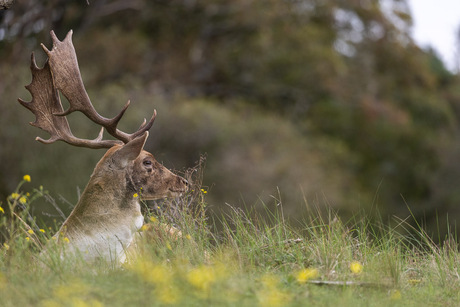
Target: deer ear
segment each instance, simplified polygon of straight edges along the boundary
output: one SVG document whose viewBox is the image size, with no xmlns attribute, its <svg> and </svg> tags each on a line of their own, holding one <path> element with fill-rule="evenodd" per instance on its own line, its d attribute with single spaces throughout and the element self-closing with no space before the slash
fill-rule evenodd
<svg viewBox="0 0 460 307">
<path fill-rule="evenodd" d="M 145 133 L 137 137 L 124 145 L 118 150 L 114 154 L 112 158 L 113 162 L 119 167 L 122 168 L 126 167 L 129 162 L 135 160 L 139 155 L 143 149 L 144 146 L 149 134 L 150 133 L 146 132 Z"/>
</svg>

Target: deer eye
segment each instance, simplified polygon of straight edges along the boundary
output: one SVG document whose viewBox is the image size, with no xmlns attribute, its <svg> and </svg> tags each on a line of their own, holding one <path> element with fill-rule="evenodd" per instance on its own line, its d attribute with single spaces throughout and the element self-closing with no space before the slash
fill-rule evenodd
<svg viewBox="0 0 460 307">
<path fill-rule="evenodd" d="M 150 160 L 145 160 L 144 162 L 143 160 L 143 165 L 146 166 L 151 166 L 152 165 L 152 161 Z"/>
</svg>

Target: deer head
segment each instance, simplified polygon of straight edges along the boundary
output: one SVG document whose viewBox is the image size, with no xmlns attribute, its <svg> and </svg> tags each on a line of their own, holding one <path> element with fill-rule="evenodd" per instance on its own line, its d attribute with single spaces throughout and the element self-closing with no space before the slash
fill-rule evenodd
<svg viewBox="0 0 460 307">
<path fill-rule="evenodd" d="M 45 144 L 49 144 L 59 140 L 75 146 L 91 148 L 110 148 L 97 164 L 86 187 L 74 209 L 61 228 L 55 238 L 67 238 L 69 250 L 78 252 L 88 260 L 101 257 L 109 260 L 124 261 L 126 248 L 131 244 L 134 234 L 143 224 L 139 201 L 140 197 L 147 200 L 178 196 L 187 190 L 187 181 L 173 173 L 156 161 L 153 155 L 143 149 L 156 115 L 156 110 L 148 122 L 144 120 L 138 130 L 130 134 L 121 131 L 116 127 L 129 105 L 129 100 L 115 118 L 106 118 L 97 113 L 90 100 L 83 84 L 72 39 L 72 31 L 69 32 L 64 40 L 60 42 L 52 30 L 51 35 L 53 43 L 51 51 L 41 44 L 48 57 L 43 69 L 38 67 L 33 53 L 31 59 L 32 82 L 26 86 L 32 96 L 32 100 L 28 102 L 19 99 L 20 104 L 32 111 L 36 118 L 31 124 L 49 133 L 51 137 L 47 140 L 38 137 L 35 139 Z M 71 132 L 66 116 L 76 111 L 80 111 L 92 121 L 102 127 L 98 136 L 92 140 L 77 138 Z M 67 98 L 70 108 L 64 112 L 60 99 L 59 91 Z M 103 140 L 104 128 L 116 140 Z"/>
</svg>

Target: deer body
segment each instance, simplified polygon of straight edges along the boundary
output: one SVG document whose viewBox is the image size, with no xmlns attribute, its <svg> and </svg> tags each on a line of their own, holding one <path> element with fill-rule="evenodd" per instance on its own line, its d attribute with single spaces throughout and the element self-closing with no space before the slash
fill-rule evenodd
<svg viewBox="0 0 460 307">
<path fill-rule="evenodd" d="M 132 242 L 136 233 L 144 224 L 139 199 L 152 200 L 167 197 L 177 197 L 187 190 L 187 180 L 174 174 L 154 159 L 153 155 L 143 149 L 148 136 L 148 132 L 157 113 L 155 112 L 148 124 L 145 120 L 137 132 L 128 134 L 118 130 L 116 126 L 129 105 L 129 101 L 117 116 L 111 119 L 100 116 L 93 107 L 86 93 L 79 71 L 76 55 L 71 40 L 71 31 L 61 43 L 51 31 L 53 46 L 51 52 L 43 46 L 50 59 L 43 68 L 37 68 L 32 54 L 32 83 L 26 87 L 32 94 L 32 102 L 18 101 L 36 115 L 36 121 L 31 124 L 51 133 L 50 140 L 36 139 L 47 144 L 60 139 L 72 145 L 93 148 L 110 148 L 97 164 L 90 179 L 77 204 L 56 235 L 57 242 L 63 241 L 64 255 L 68 253 L 79 255 L 89 261 L 100 258 L 119 263 L 126 259 L 126 250 Z M 116 140 L 102 140 L 103 129 L 95 140 L 80 139 L 73 136 L 65 116 L 75 111 L 80 111 L 107 130 Z M 64 112 L 60 100 L 58 90 L 69 100 L 70 108 Z"/>
<path fill-rule="evenodd" d="M 125 252 L 131 243 L 136 232 L 142 227 L 144 219 L 142 215 L 139 201 L 140 197 L 151 200 L 166 197 L 176 197 L 185 191 L 186 183 L 184 179 L 175 175 L 156 161 L 152 154 L 142 150 L 146 137 L 140 137 L 125 145 L 112 147 L 97 164 L 89 182 L 76 206 L 59 231 L 58 239 L 67 238 L 70 250 L 78 250 L 84 258 L 88 260 L 101 257 L 111 261 L 115 260 L 123 262 L 125 258 Z"/>
</svg>

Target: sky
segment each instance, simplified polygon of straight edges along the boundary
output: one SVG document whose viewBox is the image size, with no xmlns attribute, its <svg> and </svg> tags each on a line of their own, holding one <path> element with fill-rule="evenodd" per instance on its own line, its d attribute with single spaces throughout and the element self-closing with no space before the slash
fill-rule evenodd
<svg viewBox="0 0 460 307">
<path fill-rule="evenodd" d="M 431 46 L 437 51 L 447 68 L 453 71 L 458 71 L 460 59 L 457 58 L 460 56 L 457 46 L 456 32 L 460 27 L 460 0 L 409 0 L 414 26 L 412 30 L 412 36 L 418 45 L 422 47 Z"/>
</svg>

